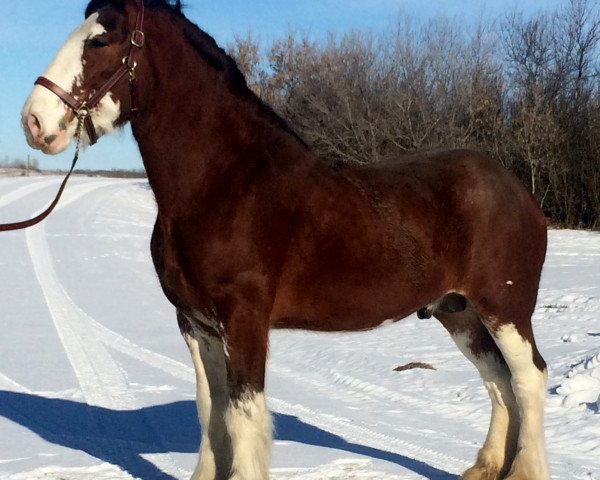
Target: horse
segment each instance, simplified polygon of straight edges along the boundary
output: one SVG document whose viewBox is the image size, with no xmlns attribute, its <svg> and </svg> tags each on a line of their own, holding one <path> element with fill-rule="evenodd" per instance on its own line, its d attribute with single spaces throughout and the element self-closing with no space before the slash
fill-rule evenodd
<svg viewBox="0 0 600 480">
<path fill-rule="evenodd" d="M 545 480 L 549 478 L 544 441 L 543 412 L 548 370 L 535 342 L 531 323 L 547 244 L 547 221 L 535 199 L 514 176 L 485 154 L 467 150 L 423 152 L 366 166 L 329 166 L 310 149 L 285 121 L 250 90 L 234 60 L 206 33 L 186 18 L 177 0 L 91 0 L 85 11 L 85 20 L 70 36 L 32 92 L 23 109 L 22 122 L 30 146 L 51 154 L 63 151 L 77 136 L 85 146 L 130 121 L 159 211 L 151 239 L 151 255 L 164 293 L 176 308 L 178 325 L 195 365 L 199 419 L 202 430 L 199 458 L 192 480 L 268 480 L 273 427 L 264 392 L 270 329 L 306 329 L 325 332 L 366 330 L 418 313 L 423 317 L 435 316 L 479 373 L 492 401 L 489 431 L 473 465 L 461 475 L 464 480 Z"/>
</svg>

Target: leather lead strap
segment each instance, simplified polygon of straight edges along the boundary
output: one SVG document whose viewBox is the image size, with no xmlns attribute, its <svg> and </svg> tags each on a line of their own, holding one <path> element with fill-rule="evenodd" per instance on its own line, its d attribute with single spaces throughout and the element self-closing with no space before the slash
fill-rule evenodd
<svg viewBox="0 0 600 480">
<path fill-rule="evenodd" d="M 61 185 L 53 202 L 40 214 L 29 220 L 6 224 L 0 224 L 0 232 L 19 230 L 31 227 L 39 223 L 47 217 L 54 209 L 58 203 L 66 186 L 68 180 L 75 167 L 76 161 L 75 159 L 71 168 Z"/>
<path fill-rule="evenodd" d="M 31 227 L 39 223 L 43 220 L 54 210 L 60 199 L 70 177 L 74 170 L 79 157 L 79 150 L 82 122 L 80 118 L 78 125 L 77 132 L 77 144 L 75 153 L 70 170 L 63 180 L 55 197 L 51 204 L 41 213 L 33 218 L 29 219 L 29 220 L 5 224 L 0 224 L 0 232 L 19 230 Z"/>
</svg>

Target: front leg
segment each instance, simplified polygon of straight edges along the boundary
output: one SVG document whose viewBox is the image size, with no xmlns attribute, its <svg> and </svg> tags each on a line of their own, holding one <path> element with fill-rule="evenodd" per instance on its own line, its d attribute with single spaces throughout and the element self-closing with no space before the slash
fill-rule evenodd
<svg viewBox="0 0 600 480">
<path fill-rule="evenodd" d="M 272 420 L 267 406 L 264 392 L 265 370 L 268 347 L 268 337 L 269 327 L 267 319 L 254 314 L 250 309 L 238 308 L 225 324 L 227 344 L 227 374 L 230 396 L 225 418 L 232 448 L 233 460 L 231 480 L 268 480 L 272 441 Z"/>
<path fill-rule="evenodd" d="M 232 397 L 226 413 L 226 422 L 228 431 L 231 438 L 231 444 L 233 455 L 233 464 L 231 480 L 267 480 L 269 475 L 269 468 L 272 439 L 272 423 L 270 413 L 267 407 L 264 391 L 255 391 L 252 386 L 246 385 L 243 393 L 238 398 Z"/>
<path fill-rule="evenodd" d="M 198 413 L 202 429 L 202 437 L 199 461 L 191 480 L 267 480 L 268 476 L 272 438 L 272 423 L 264 393 L 265 368 L 268 343 L 268 322 L 259 323 L 253 315 L 233 315 L 225 323 L 225 327 L 199 316 L 189 318 L 178 311 L 178 320 L 182 334 L 190 350 L 196 371 Z"/>
<path fill-rule="evenodd" d="M 181 332 L 189 348 L 195 369 L 196 377 L 196 398 L 199 418 L 202 431 L 202 436 L 198 464 L 190 480 L 229 480 L 232 469 L 231 440 L 227 431 L 225 416 L 229 402 L 229 391 L 227 383 L 227 376 L 225 346 L 220 336 L 207 325 L 205 319 L 189 318 L 178 311 L 178 321 Z"/>
</svg>

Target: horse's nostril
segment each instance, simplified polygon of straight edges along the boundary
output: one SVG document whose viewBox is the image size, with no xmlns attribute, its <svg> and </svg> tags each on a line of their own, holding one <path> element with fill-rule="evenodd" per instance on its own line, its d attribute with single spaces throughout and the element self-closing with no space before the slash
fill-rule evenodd
<svg viewBox="0 0 600 480">
<path fill-rule="evenodd" d="M 57 137 L 57 135 L 51 135 L 44 138 L 44 142 L 48 145 L 52 144 L 56 139 Z"/>
<path fill-rule="evenodd" d="M 38 117 L 34 114 L 29 114 L 29 115 L 27 119 L 27 124 L 29 129 L 33 136 L 38 136 L 42 130 L 42 127 L 41 122 Z"/>
</svg>

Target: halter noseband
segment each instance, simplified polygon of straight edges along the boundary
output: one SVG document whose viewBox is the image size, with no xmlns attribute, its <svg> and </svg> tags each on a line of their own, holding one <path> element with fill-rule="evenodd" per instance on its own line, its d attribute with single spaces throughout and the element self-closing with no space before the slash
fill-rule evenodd
<svg viewBox="0 0 600 480">
<path fill-rule="evenodd" d="M 138 11 L 135 28 L 131 34 L 130 43 L 131 44 L 129 54 L 122 59 L 122 64 L 119 68 L 104 85 L 95 92 L 87 101 L 83 100 L 79 100 L 52 81 L 42 76 L 35 81 L 35 85 L 39 85 L 46 88 L 55 94 L 66 104 L 70 107 L 78 118 L 82 121 L 90 141 L 90 145 L 96 144 L 98 137 L 90 113 L 115 84 L 128 73 L 131 89 L 131 112 L 134 113 L 137 109 L 134 86 L 137 53 L 144 46 L 145 40 L 145 36 L 143 31 L 144 11 L 144 4 L 143 0 L 136 0 Z"/>
</svg>

